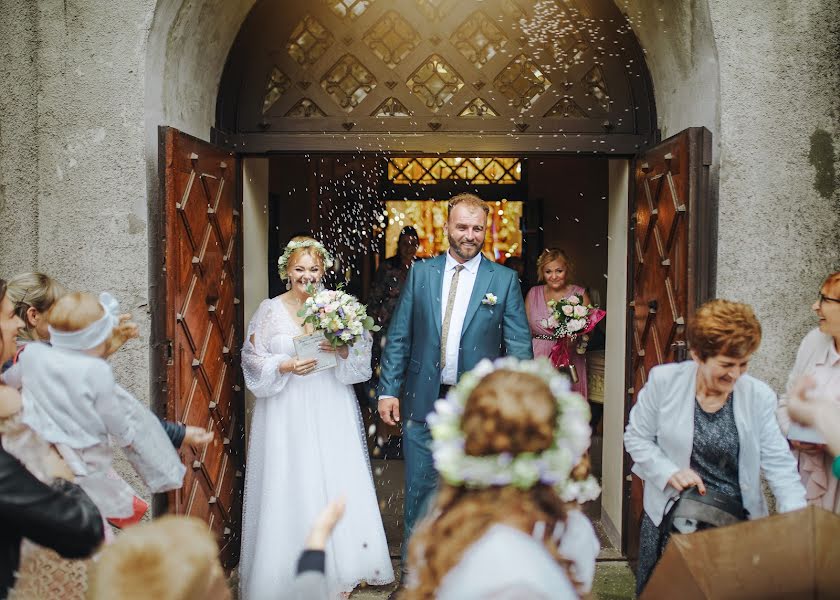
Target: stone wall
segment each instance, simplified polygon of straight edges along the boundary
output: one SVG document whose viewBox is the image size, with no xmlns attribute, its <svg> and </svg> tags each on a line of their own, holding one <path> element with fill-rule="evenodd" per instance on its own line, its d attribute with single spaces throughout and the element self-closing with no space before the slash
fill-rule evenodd
<svg viewBox="0 0 840 600">
<path fill-rule="evenodd" d="M 96 292 L 110 290 L 140 324 L 143 339 L 132 342 L 112 360 L 117 380 L 143 401 L 148 401 L 148 332 L 147 215 L 144 152 L 144 61 L 147 30 L 155 4 L 150 0 L 123 2 L 88 0 L 80 3 L 42 0 L 35 2 L 2 2 L 0 41 L 3 59 L 15 70 L 13 78 L 3 77 L 3 111 L 0 170 L 11 179 L 4 181 L 4 201 L 0 211 L 4 231 L 0 243 L 0 266 L 4 277 L 26 269 L 39 269 L 52 275 L 72 288 Z M 123 466 L 129 479 L 134 474 Z"/>
<path fill-rule="evenodd" d="M 36 203 L 38 195 L 37 109 L 38 99 L 38 47 L 37 8 L 34 2 L 18 6 L 11 2 L 0 2 L 0 221 L 3 227 L 0 237 L 0 277 L 6 278 L 20 270 L 28 270 L 38 263 L 38 213 Z"/>
<path fill-rule="evenodd" d="M 720 63 L 720 149 L 718 295 L 753 304 L 764 328 L 764 340 L 754 362 L 753 372 L 781 390 L 802 336 L 817 323 L 810 308 L 825 274 L 840 268 L 840 193 L 835 179 L 833 189 L 816 191 L 818 172 L 810 162 L 820 160 L 836 161 L 840 127 L 840 4 L 818 0 L 782 2 L 710 0 L 710 9 Z M 826 157 L 825 138 L 833 141 L 834 157 Z M 817 149 L 811 146 L 817 132 Z"/>
<path fill-rule="evenodd" d="M 832 270 L 840 269 L 840 196 L 829 166 L 837 161 L 840 115 L 840 4 L 817 1 L 783 2 L 716 0 L 616 0 L 628 16 L 644 50 L 653 81 L 658 121 L 664 139 L 690 126 L 704 126 L 713 133 L 712 189 L 718 200 L 717 296 L 752 303 L 764 327 L 764 341 L 753 363 L 753 373 L 781 391 L 800 339 L 815 323 L 810 307 L 822 278 Z"/>
</svg>

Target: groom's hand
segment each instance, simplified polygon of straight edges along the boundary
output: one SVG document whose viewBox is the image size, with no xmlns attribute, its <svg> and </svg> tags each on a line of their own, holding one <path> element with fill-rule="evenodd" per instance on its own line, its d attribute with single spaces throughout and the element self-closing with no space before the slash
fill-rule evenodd
<svg viewBox="0 0 840 600">
<path fill-rule="evenodd" d="M 382 396 L 378 402 L 378 412 L 384 423 L 394 426 L 400 421 L 400 416 L 399 399 L 391 396 Z"/>
</svg>

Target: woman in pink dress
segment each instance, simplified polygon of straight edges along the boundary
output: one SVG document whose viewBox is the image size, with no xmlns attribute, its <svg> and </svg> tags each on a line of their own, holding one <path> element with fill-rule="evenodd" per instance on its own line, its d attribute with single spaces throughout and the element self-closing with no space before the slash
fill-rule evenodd
<svg viewBox="0 0 840 600">
<path fill-rule="evenodd" d="M 549 316 L 548 300 L 557 300 L 576 294 L 583 296 L 583 304 L 591 304 L 589 296 L 583 287 L 570 282 L 571 264 L 565 252 L 556 248 L 546 248 L 537 259 L 537 269 L 538 279 L 542 284 L 531 288 L 526 297 L 526 310 L 531 331 L 534 357 L 548 357 L 556 342 L 553 331 L 539 324 Z M 588 395 L 585 355 L 577 353 L 577 347 L 581 340 L 567 342 L 570 362 L 575 368 L 578 381 L 572 384 L 572 389 L 580 394 L 586 399 Z"/>
</svg>

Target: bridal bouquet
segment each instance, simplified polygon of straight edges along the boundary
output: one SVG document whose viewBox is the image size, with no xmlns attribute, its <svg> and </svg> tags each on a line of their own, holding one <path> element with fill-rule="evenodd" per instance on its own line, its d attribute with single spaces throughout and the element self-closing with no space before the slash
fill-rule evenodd
<svg viewBox="0 0 840 600">
<path fill-rule="evenodd" d="M 334 348 L 343 345 L 351 346 L 367 331 L 377 331 L 381 328 L 375 324 L 373 318 L 367 314 L 366 306 L 362 304 L 353 296 L 341 290 L 324 290 L 316 292 L 313 288 L 310 295 L 297 315 L 304 318 L 304 324 L 310 324 L 317 330 L 323 331 L 326 338 Z"/>
<path fill-rule="evenodd" d="M 573 294 L 559 300 L 549 300 L 547 304 L 550 312 L 549 317 L 539 322 L 543 327 L 554 332 L 554 337 L 557 341 L 550 354 L 551 361 L 555 367 L 568 366 L 570 362 L 568 351 L 569 342 L 573 342 L 577 337 L 587 335 L 605 315 L 605 311 L 583 303 L 583 297 L 579 294 Z"/>
</svg>

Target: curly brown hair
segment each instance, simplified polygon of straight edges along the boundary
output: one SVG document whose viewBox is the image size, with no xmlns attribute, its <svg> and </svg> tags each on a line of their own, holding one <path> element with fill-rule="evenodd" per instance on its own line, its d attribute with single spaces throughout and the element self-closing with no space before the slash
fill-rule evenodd
<svg viewBox="0 0 840 600">
<path fill-rule="evenodd" d="M 715 356 L 723 356 L 740 359 L 752 354 L 756 351 L 760 343 L 762 334 L 761 326 L 751 307 L 746 304 L 720 299 L 713 299 L 701 305 L 689 321 L 686 334 L 689 347 L 701 362 Z"/>
<path fill-rule="evenodd" d="M 495 524 L 505 524 L 532 535 L 536 523 L 545 523 L 546 536 L 543 541 L 546 549 L 568 573 L 570 561 L 559 554 L 556 540 L 550 539 L 558 523 L 565 523 L 569 507 L 549 485 L 539 484 L 527 490 L 521 490 L 511 485 L 481 489 L 453 486 L 442 482 L 429 514 L 418 527 L 409 544 L 409 566 L 416 578 L 416 585 L 406 588 L 400 598 L 407 600 L 433 598 L 444 576 L 457 565 L 466 550 Z M 557 411 L 556 402 L 548 385 L 536 375 L 501 369 L 486 376 L 476 387 L 467 400 L 462 421 L 466 455 L 477 456 L 508 453 L 540 452 L 549 448 L 554 440 Z"/>
</svg>

